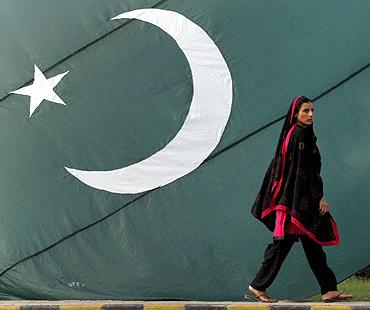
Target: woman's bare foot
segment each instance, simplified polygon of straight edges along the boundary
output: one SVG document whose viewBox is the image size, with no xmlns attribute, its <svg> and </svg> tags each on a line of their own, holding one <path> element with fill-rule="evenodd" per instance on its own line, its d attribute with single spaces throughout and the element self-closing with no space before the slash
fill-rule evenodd
<svg viewBox="0 0 370 310">
<path fill-rule="evenodd" d="M 256 296 L 250 296 L 246 295 L 246 297 L 248 297 L 256 301 L 258 301 L 268 303 L 276 302 L 278 301 L 271 298 L 268 296 L 266 291 L 260 291 L 256 289 L 255 289 L 251 286 L 249 286 L 248 289 L 251 292 Z"/>
<path fill-rule="evenodd" d="M 339 301 L 345 300 L 353 297 L 353 295 L 352 294 L 348 294 L 340 291 L 330 291 L 322 295 L 322 301 L 326 302 L 330 302 Z"/>
</svg>

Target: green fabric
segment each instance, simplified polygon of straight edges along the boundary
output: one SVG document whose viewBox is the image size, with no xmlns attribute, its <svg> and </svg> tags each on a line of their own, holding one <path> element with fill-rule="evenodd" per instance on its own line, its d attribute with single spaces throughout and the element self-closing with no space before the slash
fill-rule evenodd
<svg viewBox="0 0 370 310">
<path fill-rule="evenodd" d="M 172 38 L 155 26 L 139 21 L 109 21 L 113 16 L 137 8 L 150 8 L 160 1 L 49 1 L 3 0 L 0 5 L 0 195 L 1 199 L 0 252 L 0 297 L 34 299 L 172 299 L 239 300 L 258 268 L 272 234 L 249 213 L 275 147 L 282 123 L 278 122 L 233 146 L 235 142 L 285 114 L 292 99 L 297 95 L 316 97 L 369 63 L 370 46 L 368 21 L 369 1 L 260 1 L 182 0 L 161 1 L 158 7 L 179 12 L 203 28 L 215 42 L 224 56 L 232 74 L 234 99 L 230 119 L 220 142 L 213 154 L 218 154 L 184 177 L 168 185 L 145 194 L 119 195 L 93 189 L 80 182 L 65 171 L 64 166 L 86 169 L 113 169 L 140 161 L 164 147 L 178 132 L 187 114 L 193 91 L 191 75 L 186 59 Z M 322 173 L 325 195 L 338 226 L 342 244 L 338 247 L 325 248 L 330 265 L 340 281 L 370 263 L 368 202 L 370 169 L 369 155 L 370 73 L 367 69 L 316 101 L 315 129 L 323 163 Z M 300 244 L 296 244 L 270 290 L 271 295 L 281 298 L 306 297 L 318 292 L 319 288 L 306 262 Z M 64 106 L 44 101 L 29 119 L 29 97 L 6 94 L 32 80 L 34 63 L 49 77 L 70 70 L 55 90 L 67 102 Z"/>
</svg>

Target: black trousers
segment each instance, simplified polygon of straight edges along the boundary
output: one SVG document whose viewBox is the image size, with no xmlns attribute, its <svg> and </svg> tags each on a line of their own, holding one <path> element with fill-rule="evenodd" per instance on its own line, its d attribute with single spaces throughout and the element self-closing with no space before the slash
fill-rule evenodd
<svg viewBox="0 0 370 310">
<path fill-rule="evenodd" d="M 257 273 L 255 278 L 250 285 L 257 290 L 264 291 L 270 286 L 276 277 L 280 269 L 283 262 L 287 256 L 294 243 L 294 239 L 288 236 L 283 240 L 275 240 L 267 246 L 264 255 L 264 260 L 261 267 Z M 306 236 L 301 235 L 300 239 L 302 243 L 305 254 L 309 264 L 321 288 L 321 294 L 325 294 L 329 291 L 337 291 L 337 281 L 335 275 L 332 270 L 328 267 L 325 253 L 322 248 L 323 247 Z"/>
</svg>

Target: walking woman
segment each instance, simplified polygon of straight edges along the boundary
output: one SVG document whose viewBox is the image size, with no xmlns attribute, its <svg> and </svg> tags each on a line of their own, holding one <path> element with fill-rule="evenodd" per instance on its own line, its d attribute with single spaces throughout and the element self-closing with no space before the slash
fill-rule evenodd
<svg viewBox="0 0 370 310">
<path fill-rule="evenodd" d="M 319 151 L 316 145 L 316 138 L 313 129 L 314 106 L 309 98 L 302 96 L 298 96 L 293 100 L 283 126 L 274 157 L 266 173 L 260 190 L 251 210 L 252 214 L 273 232 L 273 242 L 266 247 L 263 264 L 248 288 L 253 294 L 244 297 L 263 302 L 276 302 L 266 294 L 266 290 L 272 283 L 277 275 L 284 260 L 295 242 L 300 240 L 309 264 L 321 288 L 322 300 L 327 302 L 347 299 L 353 296 L 338 291 L 336 278 L 332 270 L 328 267 L 325 254 L 321 246 L 339 245 L 339 238 L 336 224 L 329 212 L 329 206 L 323 197 L 323 184 L 320 176 L 321 164 L 321 159 Z"/>
</svg>

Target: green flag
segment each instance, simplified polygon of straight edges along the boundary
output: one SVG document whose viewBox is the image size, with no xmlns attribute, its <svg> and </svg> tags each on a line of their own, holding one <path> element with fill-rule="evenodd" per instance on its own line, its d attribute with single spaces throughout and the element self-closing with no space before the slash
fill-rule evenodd
<svg viewBox="0 0 370 310">
<path fill-rule="evenodd" d="M 0 256 L 0 297 L 31 299 L 102 299 L 151 300 L 161 299 L 202 300 L 240 300 L 259 267 L 266 244 L 271 241 L 271 233 L 249 213 L 274 151 L 284 116 L 292 99 L 300 93 L 314 99 L 317 113 L 315 127 L 323 163 L 324 192 L 337 223 L 341 240 L 341 246 L 326 248 L 329 264 L 340 281 L 370 263 L 368 216 L 367 209 L 370 171 L 369 156 L 369 54 L 370 46 L 368 20 L 370 4 L 366 2 L 254 1 L 189 0 L 90 2 L 5 0 L 0 4 L 0 139 L 1 143 L 0 190 L 1 195 Z M 306 262 L 300 245 L 295 245 L 270 292 L 280 298 L 302 298 L 318 292 L 319 288 Z"/>
</svg>

